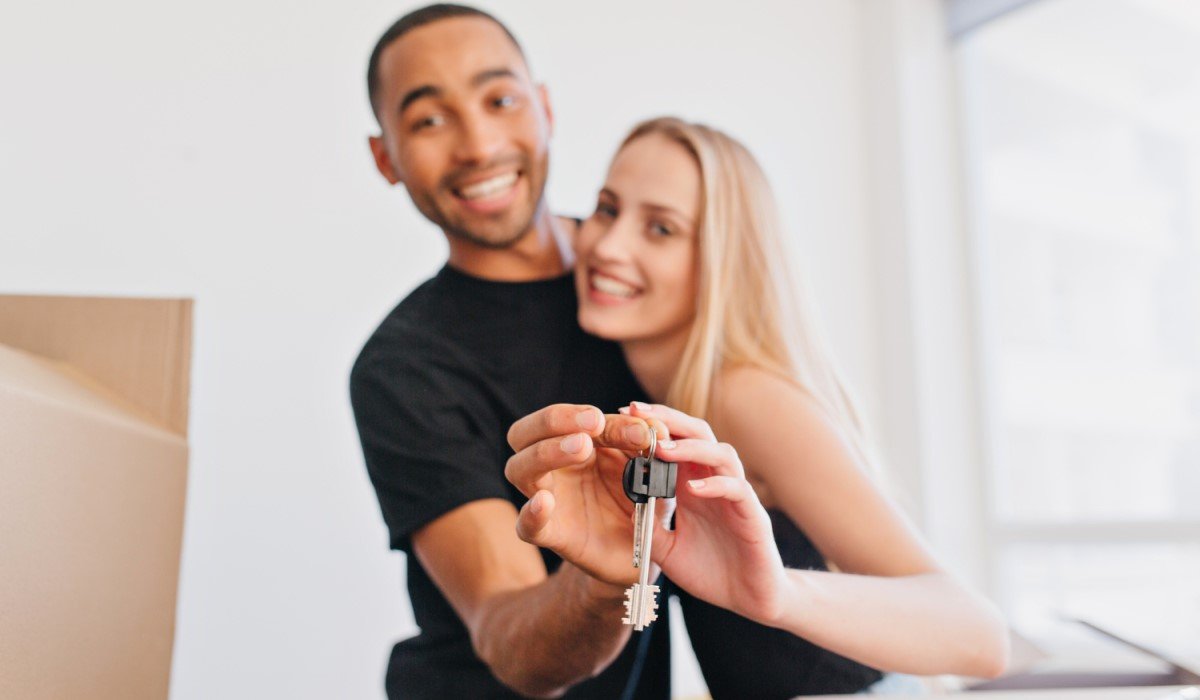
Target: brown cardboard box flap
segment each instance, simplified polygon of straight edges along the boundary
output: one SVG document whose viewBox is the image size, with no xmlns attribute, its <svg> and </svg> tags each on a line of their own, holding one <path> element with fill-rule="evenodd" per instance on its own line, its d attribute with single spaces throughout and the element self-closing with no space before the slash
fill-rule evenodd
<svg viewBox="0 0 1200 700">
<path fill-rule="evenodd" d="M 0 300 L 0 343 L 70 365 L 139 408 L 155 422 L 182 436 L 187 435 L 191 347 L 192 301 L 184 299 L 95 298 L 88 297 L 1 295 Z"/>
<path fill-rule="evenodd" d="M 0 388 L 9 400 L 19 399 L 53 405 L 62 410 L 87 414 L 96 420 L 116 424 L 125 429 L 137 432 L 158 434 L 180 445 L 186 445 L 186 438 L 160 425 L 158 420 L 147 411 L 129 402 L 126 398 L 65 363 L 49 360 L 0 344 Z"/>
</svg>

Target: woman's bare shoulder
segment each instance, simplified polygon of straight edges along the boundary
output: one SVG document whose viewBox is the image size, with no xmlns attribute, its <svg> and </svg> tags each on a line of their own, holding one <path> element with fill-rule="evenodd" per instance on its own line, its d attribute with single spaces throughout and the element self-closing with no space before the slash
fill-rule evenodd
<svg viewBox="0 0 1200 700">
<path fill-rule="evenodd" d="M 794 409 L 802 409 L 806 412 L 818 410 L 818 404 L 811 394 L 797 382 L 778 373 L 756 366 L 740 365 L 723 369 L 718 373 L 713 387 L 711 412 L 715 415 L 757 413 L 769 408 L 785 406 Z"/>
</svg>

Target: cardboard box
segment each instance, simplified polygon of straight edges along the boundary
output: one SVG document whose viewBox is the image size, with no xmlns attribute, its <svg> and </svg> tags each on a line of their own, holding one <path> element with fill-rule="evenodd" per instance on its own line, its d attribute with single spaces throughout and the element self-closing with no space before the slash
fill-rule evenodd
<svg viewBox="0 0 1200 700">
<path fill-rule="evenodd" d="M 0 698 L 164 698 L 168 696 L 188 459 L 187 426 L 191 341 L 191 301 L 183 300 L 107 299 L 0 295 Z"/>
</svg>

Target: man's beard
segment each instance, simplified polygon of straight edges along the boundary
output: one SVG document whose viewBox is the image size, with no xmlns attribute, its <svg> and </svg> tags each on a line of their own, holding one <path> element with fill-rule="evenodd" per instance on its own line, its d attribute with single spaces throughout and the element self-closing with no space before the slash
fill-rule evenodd
<svg viewBox="0 0 1200 700">
<path fill-rule="evenodd" d="M 457 238 L 487 249 L 498 250 L 507 249 L 521 240 L 530 230 L 538 208 L 536 205 L 529 215 L 519 220 L 510 227 L 506 227 L 499 232 L 485 236 L 464 226 L 452 221 L 448 218 L 440 224 L 444 231 Z"/>
<path fill-rule="evenodd" d="M 533 227 L 534 220 L 542 207 L 548 168 L 548 157 L 544 156 L 536 165 L 523 156 L 517 164 L 517 170 L 527 181 L 529 195 L 527 199 L 516 201 L 511 205 L 509 220 L 497 221 L 468 221 L 455 210 L 441 207 L 438 197 L 414 198 L 414 203 L 426 218 L 440 227 L 448 234 L 482 248 L 497 250 L 510 248 L 522 239 Z M 457 198 L 449 183 L 461 178 L 462 173 L 453 173 L 440 186 L 446 197 Z M 485 167 L 472 170 L 487 170 L 496 168 L 496 164 L 489 164 Z M 513 187 L 519 186 L 520 180 Z"/>
</svg>

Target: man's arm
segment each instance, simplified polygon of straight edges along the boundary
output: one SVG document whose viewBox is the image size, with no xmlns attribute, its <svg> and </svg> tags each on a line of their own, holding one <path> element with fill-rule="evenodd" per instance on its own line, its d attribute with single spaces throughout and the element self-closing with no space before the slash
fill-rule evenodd
<svg viewBox="0 0 1200 700">
<path fill-rule="evenodd" d="M 537 548 L 518 540 L 516 533 L 517 510 L 507 501 L 492 499 L 467 503 L 432 522 L 413 535 L 414 552 L 468 628 L 474 649 L 499 680 L 521 694 L 539 697 L 558 697 L 574 684 L 598 674 L 614 660 L 629 639 L 629 631 L 620 621 L 623 587 L 593 579 L 565 561 L 555 574 L 548 576 Z"/>
<path fill-rule="evenodd" d="M 597 566 L 607 583 L 591 580 L 579 569 L 567 564 L 549 578 L 538 549 L 518 539 L 516 509 L 507 499 L 508 488 L 495 460 L 495 451 L 472 432 L 475 389 L 460 378 L 427 368 L 424 357 L 440 349 L 417 334 L 408 334 L 402 352 L 391 346 L 387 352 L 364 350 L 351 376 L 351 397 L 367 466 L 389 529 L 392 547 L 412 552 L 468 629 L 475 651 L 501 682 L 524 694 L 552 696 L 606 668 L 629 637 L 620 626 L 622 583 L 636 577 L 628 553 L 632 535 L 615 538 L 624 544 L 623 568 L 608 564 Z M 593 456 L 591 437 L 602 435 L 604 421 L 598 408 L 578 407 L 568 417 L 575 435 L 565 448 L 556 440 L 544 452 L 553 464 L 584 466 Z M 606 508 L 586 508 L 587 513 L 610 511 L 603 525 L 586 519 L 582 533 L 619 527 L 631 534 L 629 515 L 611 501 Z M 642 419 L 629 419 L 641 427 L 645 444 L 649 441 Z M 597 558 L 590 552 L 584 562 Z"/>
<path fill-rule="evenodd" d="M 631 634 L 621 622 L 624 588 L 638 577 L 628 553 L 632 537 L 632 505 L 621 488 L 619 475 L 625 459 L 621 449 L 634 452 L 649 445 L 649 428 L 642 418 L 604 415 L 590 406 L 555 405 L 518 422 L 508 436 L 516 452 L 505 470 L 515 485 L 532 498 L 522 509 L 536 529 L 539 511 L 547 515 L 560 505 L 562 516 L 553 528 L 539 528 L 537 534 L 567 559 L 556 573 L 548 576 L 537 547 L 522 542 L 536 533 L 519 530 L 517 510 L 505 499 L 481 499 L 459 506 L 413 534 L 413 551 L 469 629 L 475 651 L 499 680 L 520 693 L 550 698 L 605 669 L 619 653 Z"/>
</svg>

